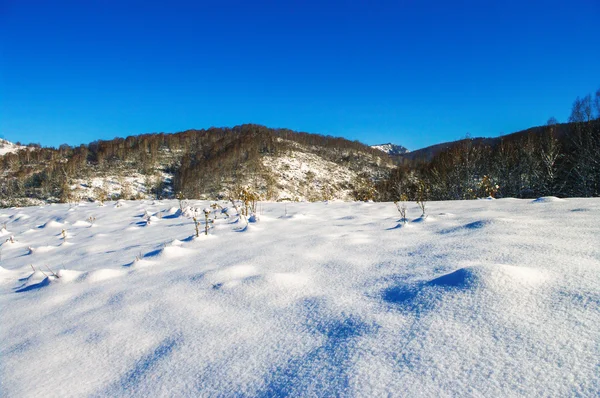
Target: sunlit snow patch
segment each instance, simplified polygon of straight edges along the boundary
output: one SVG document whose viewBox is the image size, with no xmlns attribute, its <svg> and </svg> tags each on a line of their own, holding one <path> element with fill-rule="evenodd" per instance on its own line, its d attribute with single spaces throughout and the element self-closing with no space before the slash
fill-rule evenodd
<svg viewBox="0 0 600 398">
<path fill-rule="evenodd" d="M 78 279 L 78 281 L 99 282 L 115 278 L 121 276 L 125 275 L 127 272 L 123 270 L 111 269 L 98 269 L 100 270 L 91 271 L 83 273 Z"/>
</svg>

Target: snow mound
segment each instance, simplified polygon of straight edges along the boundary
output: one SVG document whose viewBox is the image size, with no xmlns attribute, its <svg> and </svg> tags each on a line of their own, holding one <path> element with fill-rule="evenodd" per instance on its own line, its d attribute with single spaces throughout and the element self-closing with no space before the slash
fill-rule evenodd
<svg viewBox="0 0 600 398">
<path fill-rule="evenodd" d="M 38 227 L 42 229 L 49 228 L 61 228 L 65 225 L 64 224 L 56 220 L 50 220 Z"/>
<path fill-rule="evenodd" d="M 125 275 L 127 271 L 115 269 L 100 269 L 84 273 L 79 276 L 78 281 L 84 281 L 94 283 L 103 281 L 119 277 Z"/>
<path fill-rule="evenodd" d="M 190 218 L 195 217 L 199 217 L 200 210 L 188 206 L 183 209 L 183 212 L 179 213 L 186 217 Z"/>
<path fill-rule="evenodd" d="M 133 269 L 138 268 L 144 268 L 157 264 L 153 261 L 149 260 L 142 256 L 136 256 L 136 258 L 131 262 L 123 265 L 124 267 Z"/>
<path fill-rule="evenodd" d="M 75 281 L 80 280 L 85 273 L 81 271 L 60 269 L 56 272 L 57 276 L 58 275 L 60 282 L 71 282 Z"/>
<path fill-rule="evenodd" d="M 26 220 L 30 218 L 31 216 L 27 214 L 23 213 L 18 213 L 9 217 L 15 222 L 21 221 L 22 220 Z"/>
<path fill-rule="evenodd" d="M 398 220 L 396 225 L 393 227 L 387 228 L 387 230 L 394 230 L 401 229 L 410 228 L 414 227 L 408 222 L 409 221 L 405 222 L 402 220 Z"/>
<path fill-rule="evenodd" d="M 3 228 L 0 229 L 0 237 L 10 235 L 10 233 L 7 229 L 3 227 Z"/>
<path fill-rule="evenodd" d="M 191 252 L 189 249 L 184 248 L 179 245 L 173 246 L 166 246 L 160 249 L 155 250 L 146 254 L 143 258 L 150 258 L 154 257 L 159 258 L 176 258 L 185 256 Z"/>
<path fill-rule="evenodd" d="M 428 282 L 427 285 L 431 286 L 447 288 L 471 289 L 478 288 L 507 289 L 514 290 L 515 284 L 532 287 L 543 283 L 550 279 L 548 275 L 536 269 L 525 267 L 501 264 L 478 266 L 473 266 L 461 268 L 453 272 L 443 275 Z"/>
<path fill-rule="evenodd" d="M 6 269 L 1 266 L 0 267 L 0 276 L 5 275 L 10 275 L 14 272 Z"/>
<path fill-rule="evenodd" d="M 43 272 L 39 270 L 37 270 L 31 274 L 23 280 L 20 281 L 24 282 L 14 290 L 19 293 L 35 290 L 48 286 L 51 282 L 51 278 Z"/>
<path fill-rule="evenodd" d="M 488 227 L 494 224 L 495 220 L 485 219 L 475 220 L 459 226 L 443 229 L 439 231 L 440 234 L 444 234 L 463 233 L 479 233 L 483 229 Z"/>
<path fill-rule="evenodd" d="M 549 196 L 545 197 L 542 197 L 532 200 L 531 204 L 532 203 L 547 203 L 558 202 L 562 202 L 565 200 L 554 196 Z"/>
<path fill-rule="evenodd" d="M 434 279 L 428 282 L 428 285 L 442 287 L 452 287 L 461 288 L 474 287 L 482 284 L 482 279 L 478 268 L 469 267 L 467 268 L 462 268 L 450 273 Z"/>
<path fill-rule="evenodd" d="M 236 265 L 234 266 L 230 266 L 223 269 L 218 270 L 214 271 L 207 275 L 207 280 L 211 281 L 214 285 L 220 285 L 228 283 L 232 286 L 246 279 L 254 277 L 260 275 L 256 267 L 251 265 Z"/>
<path fill-rule="evenodd" d="M 177 207 L 171 207 L 165 211 L 166 215 L 165 218 L 175 218 L 179 217 L 183 214 L 181 208 Z"/>
<path fill-rule="evenodd" d="M 29 247 L 29 250 L 30 254 L 37 253 L 45 253 L 50 252 L 58 248 L 56 247 L 58 246 L 46 245 L 45 246 L 33 247 Z"/>
<path fill-rule="evenodd" d="M 424 215 L 426 216 L 421 216 L 413 220 L 412 219 L 412 223 L 417 223 L 415 224 L 422 223 L 427 223 L 432 222 L 437 220 L 433 217 L 428 215 Z"/>
<path fill-rule="evenodd" d="M 14 277 L 14 271 L 8 270 L 0 266 L 0 282 L 5 282 L 12 281 Z"/>
<path fill-rule="evenodd" d="M 0 248 L 5 249 L 14 249 L 21 248 L 25 245 L 23 243 L 15 239 L 16 238 L 12 235 L 11 235 L 2 242 L 0 242 Z"/>
<path fill-rule="evenodd" d="M 161 254 L 159 254 L 163 257 L 170 258 L 174 258 L 186 256 L 191 251 L 189 250 L 179 246 L 166 246 L 161 250 Z"/>
</svg>

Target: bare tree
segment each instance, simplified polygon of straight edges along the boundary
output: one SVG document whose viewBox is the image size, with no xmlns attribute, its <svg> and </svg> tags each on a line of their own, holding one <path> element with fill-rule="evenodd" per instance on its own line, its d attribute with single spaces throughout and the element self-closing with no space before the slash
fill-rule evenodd
<svg viewBox="0 0 600 398">
<path fill-rule="evenodd" d="M 596 91 L 594 101 L 594 106 L 596 114 L 596 118 L 597 120 L 600 119 L 600 88 Z"/>
<path fill-rule="evenodd" d="M 540 180 L 540 189 L 544 195 L 555 195 L 559 192 L 558 181 L 559 173 L 557 161 L 562 157 L 562 153 L 560 143 L 555 137 L 555 125 L 549 125 L 547 131 L 543 136 L 540 142 L 539 154 L 542 166 Z"/>
<path fill-rule="evenodd" d="M 416 201 L 418 205 L 421 209 L 422 213 L 421 217 L 426 217 L 426 204 L 428 200 L 429 196 L 429 188 L 425 180 L 420 180 L 417 182 Z"/>
</svg>

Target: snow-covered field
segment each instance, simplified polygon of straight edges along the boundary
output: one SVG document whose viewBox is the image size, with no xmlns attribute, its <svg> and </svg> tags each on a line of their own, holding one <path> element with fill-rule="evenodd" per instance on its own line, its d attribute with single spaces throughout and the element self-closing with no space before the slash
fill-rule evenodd
<svg viewBox="0 0 600 398">
<path fill-rule="evenodd" d="M 412 222 L 402 227 L 393 203 L 260 203 L 260 221 L 248 225 L 219 215 L 208 235 L 194 239 L 194 221 L 177 213 L 177 201 L 107 203 L 103 208 L 93 203 L 0 210 L 1 259 L 0 278 L 0 397 L 101 396 L 470 396 L 478 397 L 543 396 L 597 396 L 600 392 L 600 199 L 544 199 L 535 201 L 510 199 L 428 203 L 428 218 L 419 220 L 416 205 L 408 205 Z"/>
</svg>

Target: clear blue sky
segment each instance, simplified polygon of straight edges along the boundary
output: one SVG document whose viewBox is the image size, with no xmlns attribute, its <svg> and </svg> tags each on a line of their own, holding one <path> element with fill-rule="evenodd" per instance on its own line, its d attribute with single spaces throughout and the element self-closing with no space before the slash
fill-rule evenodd
<svg viewBox="0 0 600 398">
<path fill-rule="evenodd" d="M 600 1 L 484 1 L 354 1 L 350 2 L 300 1 L 99 1 L 91 0 L 55 1 L 0 0 L 0 135 L 12 141 L 39 142 L 44 145 L 74 144 L 150 132 L 175 132 L 187 129 L 254 123 L 356 139 L 369 144 L 392 141 L 413 149 L 466 136 L 494 136 L 545 123 L 551 115 L 565 122 L 574 99 L 600 88 Z"/>
</svg>

